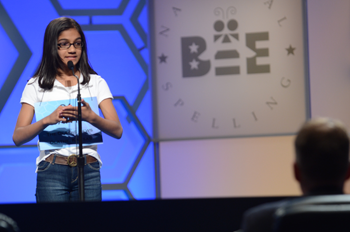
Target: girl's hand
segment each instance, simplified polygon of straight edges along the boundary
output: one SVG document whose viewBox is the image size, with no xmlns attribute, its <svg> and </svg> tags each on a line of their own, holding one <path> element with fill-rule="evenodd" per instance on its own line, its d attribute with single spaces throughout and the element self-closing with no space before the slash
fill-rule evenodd
<svg viewBox="0 0 350 232">
<path fill-rule="evenodd" d="M 67 123 L 78 120 L 78 107 L 74 107 L 70 105 L 65 107 L 64 108 L 61 114 L 66 120 L 65 122 Z M 82 114 L 82 120 L 84 121 L 91 122 L 95 119 L 94 118 L 96 115 L 91 108 L 89 104 L 82 99 L 81 104 L 82 102 L 82 108 L 81 106 Z"/>
<path fill-rule="evenodd" d="M 91 108 L 89 104 L 82 99 L 82 120 L 85 121 L 90 122 L 90 123 L 95 119 L 97 115 L 96 114 Z"/>
<path fill-rule="evenodd" d="M 57 124 L 57 123 L 61 122 L 66 123 L 67 121 L 67 120 L 62 114 L 65 108 L 64 106 L 60 106 L 48 116 L 45 118 L 44 119 L 44 124 L 51 125 Z"/>
</svg>

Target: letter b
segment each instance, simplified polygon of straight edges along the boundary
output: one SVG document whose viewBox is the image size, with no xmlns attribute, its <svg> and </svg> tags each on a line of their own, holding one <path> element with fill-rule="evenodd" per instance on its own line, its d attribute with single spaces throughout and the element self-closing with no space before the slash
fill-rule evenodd
<svg viewBox="0 0 350 232">
<path fill-rule="evenodd" d="M 200 54 L 204 52 L 206 49 L 206 44 L 205 40 L 201 37 L 196 36 L 194 37 L 185 37 L 181 38 L 182 56 L 182 65 L 183 77 L 195 77 L 202 76 L 208 73 L 210 69 L 210 61 L 208 60 L 204 61 L 199 59 Z M 193 63 L 192 65 L 190 64 Z"/>
</svg>

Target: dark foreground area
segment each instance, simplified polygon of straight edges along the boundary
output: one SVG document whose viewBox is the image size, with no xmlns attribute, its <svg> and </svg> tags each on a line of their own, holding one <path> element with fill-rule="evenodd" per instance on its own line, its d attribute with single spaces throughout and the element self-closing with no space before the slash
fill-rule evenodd
<svg viewBox="0 0 350 232">
<path fill-rule="evenodd" d="M 232 231 L 239 230 L 243 212 L 247 209 L 260 204 L 283 199 L 282 197 L 250 197 L 248 198 L 228 198 L 194 199 L 158 200 L 136 201 L 85 202 L 69 203 L 22 204 L 6 204 L 0 205 L 0 212 L 10 217 L 16 221 L 22 232 L 52 232 L 57 231 L 61 232 L 80 231 L 97 231 L 101 232 L 112 231 Z"/>
</svg>

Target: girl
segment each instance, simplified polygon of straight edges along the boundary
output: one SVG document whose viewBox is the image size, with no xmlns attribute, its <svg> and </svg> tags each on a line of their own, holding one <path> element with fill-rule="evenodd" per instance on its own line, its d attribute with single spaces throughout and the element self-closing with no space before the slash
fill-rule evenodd
<svg viewBox="0 0 350 232">
<path fill-rule="evenodd" d="M 43 53 L 40 65 L 33 78 L 29 80 L 22 94 L 21 102 L 22 106 L 17 121 L 13 136 L 14 143 L 18 146 L 30 141 L 50 125 L 61 123 L 65 124 L 77 120 L 77 108 L 71 105 L 65 106 L 59 106 L 49 115 L 31 125 L 35 111 L 35 103 L 70 99 L 74 102 L 77 95 L 77 79 L 67 65 L 68 60 L 73 62 L 75 75 L 79 77 L 81 85 L 82 107 L 82 119 L 107 134 L 117 139 L 121 138 L 123 130 L 112 102 L 113 97 L 106 82 L 91 68 L 88 62 L 86 39 L 80 26 L 73 18 L 61 17 L 51 21 L 45 30 Z M 47 150 L 41 150 L 36 162 L 37 166 L 37 175 L 36 198 L 37 202 L 52 201 L 74 201 L 79 200 L 77 171 L 77 167 L 70 164 L 76 161 L 77 147 L 69 147 Z M 85 201 L 101 201 L 100 167 L 102 163 L 96 145 L 83 146 L 83 151 L 85 162 L 84 171 L 85 193 Z M 102 112 L 104 119 L 95 113 L 84 98 L 96 97 L 98 105 Z"/>
</svg>

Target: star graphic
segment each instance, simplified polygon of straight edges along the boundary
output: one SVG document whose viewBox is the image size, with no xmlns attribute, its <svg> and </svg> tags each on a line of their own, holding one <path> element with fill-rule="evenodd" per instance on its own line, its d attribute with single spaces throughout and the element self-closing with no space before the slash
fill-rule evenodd
<svg viewBox="0 0 350 232">
<path fill-rule="evenodd" d="M 160 61 L 160 63 L 164 63 L 162 62 L 166 63 L 166 58 L 167 60 L 168 56 L 165 56 L 162 52 L 162 55 L 158 57 Z"/>
<path fill-rule="evenodd" d="M 189 47 L 191 51 L 191 53 L 197 53 L 198 51 L 198 49 L 199 45 L 196 45 L 193 41 L 192 45 L 189 46 Z"/>
<path fill-rule="evenodd" d="M 194 69 L 198 69 L 199 62 L 194 59 L 190 62 L 189 63 L 191 66 L 191 70 Z"/>
<path fill-rule="evenodd" d="M 286 48 L 287 52 L 288 52 L 287 55 L 292 54 L 293 56 L 294 54 L 295 56 L 294 51 L 296 48 L 293 48 L 290 44 L 289 48 Z"/>
</svg>

